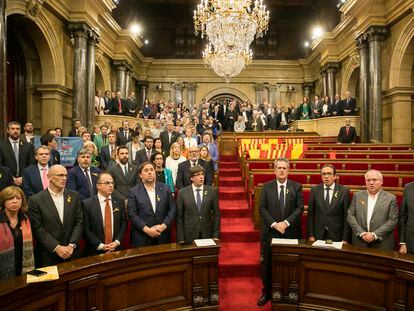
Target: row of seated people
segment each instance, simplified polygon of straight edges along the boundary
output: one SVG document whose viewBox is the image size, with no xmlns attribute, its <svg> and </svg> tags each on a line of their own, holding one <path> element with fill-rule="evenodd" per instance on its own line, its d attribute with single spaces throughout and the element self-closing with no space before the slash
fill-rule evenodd
<svg viewBox="0 0 414 311">
<path fill-rule="evenodd" d="M 414 183 L 406 184 L 404 191 L 404 196 L 399 210 L 395 195 L 383 189 L 383 178 L 381 172 L 377 170 L 370 170 L 365 173 L 365 189 L 354 193 L 350 201 L 350 189 L 338 183 L 336 177 L 336 168 L 330 164 L 325 164 L 320 171 L 322 182 L 311 189 L 308 206 L 306 225 L 307 237 L 310 241 L 321 240 L 329 240 L 335 242 L 351 243 L 356 246 L 389 250 L 394 250 L 394 231 L 398 223 L 399 239 L 399 252 L 403 254 L 407 253 L 414 253 L 414 232 L 412 224 L 414 220 Z M 285 158 L 278 158 L 274 164 L 276 178 L 263 184 L 259 202 L 259 208 L 262 225 L 261 231 L 262 237 L 264 267 L 263 280 L 264 288 L 258 302 L 259 307 L 263 305 L 271 298 L 272 288 L 271 278 L 272 274 L 271 253 L 271 242 L 272 238 L 302 239 L 303 218 L 304 204 L 302 188 L 302 184 L 289 179 L 289 160 Z"/>
</svg>

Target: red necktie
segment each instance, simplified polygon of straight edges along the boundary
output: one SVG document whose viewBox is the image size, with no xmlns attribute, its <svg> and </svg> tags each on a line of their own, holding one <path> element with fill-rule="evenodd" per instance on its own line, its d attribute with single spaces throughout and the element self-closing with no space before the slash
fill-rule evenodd
<svg viewBox="0 0 414 311">
<path fill-rule="evenodd" d="M 346 135 L 349 135 L 349 127 L 346 127 Z"/>
<path fill-rule="evenodd" d="M 120 114 L 122 112 L 122 108 L 121 99 L 118 99 L 118 108 Z"/>
<path fill-rule="evenodd" d="M 110 244 L 112 241 L 112 215 L 110 206 L 109 201 L 110 200 L 109 198 L 104 200 L 106 201 L 105 208 L 105 219 L 104 223 L 105 229 L 104 227 L 105 237 L 105 244 Z"/>
</svg>

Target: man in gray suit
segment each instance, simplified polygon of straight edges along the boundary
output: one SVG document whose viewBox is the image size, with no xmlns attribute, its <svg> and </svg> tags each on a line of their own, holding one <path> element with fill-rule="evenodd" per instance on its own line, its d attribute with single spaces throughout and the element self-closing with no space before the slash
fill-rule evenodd
<svg viewBox="0 0 414 311">
<path fill-rule="evenodd" d="M 116 150 L 119 162 L 119 163 L 114 166 L 113 165 L 109 171 L 112 173 L 115 183 L 115 187 L 114 194 L 126 201 L 129 189 L 133 188 L 137 183 L 141 181 L 138 175 L 138 167 L 134 165 L 130 165 L 128 162 L 129 158 L 129 149 L 125 146 L 121 146 Z"/>
<path fill-rule="evenodd" d="M 219 240 L 220 224 L 220 216 L 218 194 L 217 189 L 211 186 L 204 185 L 205 172 L 203 166 L 197 165 L 190 168 L 190 177 L 192 184 L 179 190 L 177 201 L 177 239 L 178 243 L 190 243 L 195 239 L 214 238 Z"/>
<path fill-rule="evenodd" d="M 398 220 L 398 210 L 396 196 L 383 190 L 382 189 L 383 180 L 381 172 L 374 170 L 369 170 L 365 175 L 366 186 L 367 190 L 360 191 L 354 194 L 351 205 L 348 211 L 347 220 L 353 232 L 352 239 L 352 244 L 361 247 L 368 247 L 386 250 L 393 250 L 394 246 L 394 237 L 393 232 Z"/>
</svg>

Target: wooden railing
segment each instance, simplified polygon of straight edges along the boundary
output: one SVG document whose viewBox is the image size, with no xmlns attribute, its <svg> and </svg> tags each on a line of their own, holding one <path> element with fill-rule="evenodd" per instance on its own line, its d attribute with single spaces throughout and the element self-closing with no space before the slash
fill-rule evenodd
<svg viewBox="0 0 414 311">
<path fill-rule="evenodd" d="M 169 310 L 173 309 L 188 310 L 218 310 L 219 298 L 218 269 L 218 258 L 220 245 L 212 247 L 198 247 L 191 245 L 166 244 L 166 245 L 130 249 L 112 253 L 83 258 L 58 265 L 60 279 L 55 281 L 28 285 L 24 276 L 19 277 L 0 283 L 0 310 L 123 310 L 127 309 L 142 310 Z"/>
</svg>

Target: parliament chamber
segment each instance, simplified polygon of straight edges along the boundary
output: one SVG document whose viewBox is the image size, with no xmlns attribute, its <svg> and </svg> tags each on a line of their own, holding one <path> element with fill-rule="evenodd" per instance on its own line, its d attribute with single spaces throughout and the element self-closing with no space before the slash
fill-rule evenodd
<svg viewBox="0 0 414 311">
<path fill-rule="evenodd" d="M 414 310 L 414 0 L 169 0 L 0 0 L 0 310 L 214 310 L 233 311 L 272 310 L 344 311 L 349 310 Z M 28 271 L 57 265 L 59 279 L 30 284 Z M 21 202 L 17 212 L 12 210 L 12 200 Z M 311 246 L 317 240 L 325 241 L 323 247 Z M 330 243 L 344 243 L 336 250 Z M 342 238 L 334 237 L 339 230 Z"/>
</svg>

